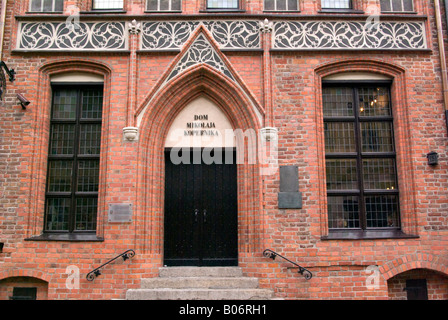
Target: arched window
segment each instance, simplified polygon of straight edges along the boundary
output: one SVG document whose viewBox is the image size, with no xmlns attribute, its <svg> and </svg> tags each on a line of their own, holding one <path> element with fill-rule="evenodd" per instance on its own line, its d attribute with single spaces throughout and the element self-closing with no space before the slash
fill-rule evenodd
<svg viewBox="0 0 448 320">
<path fill-rule="evenodd" d="M 71 233 L 76 232 L 96 232 L 98 197 L 99 173 L 101 142 L 101 135 L 103 96 L 103 84 L 96 79 L 82 74 L 73 74 L 68 77 L 53 77 L 52 82 L 52 107 L 51 114 L 47 177 L 45 199 L 45 212 L 44 231 L 48 233 L 55 232 Z M 68 80 L 81 82 L 67 82 Z"/>
<path fill-rule="evenodd" d="M 322 95 L 324 123 L 326 174 L 328 213 L 328 226 L 330 231 L 341 230 L 355 230 L 400 229 L 399 196 L 393 122 L 392 102 L 390 90 L 391 82 L 387 80 L 372 79 L 367 81 L 359 80 L 336 80 L 323 80 Z"/>
</svg>

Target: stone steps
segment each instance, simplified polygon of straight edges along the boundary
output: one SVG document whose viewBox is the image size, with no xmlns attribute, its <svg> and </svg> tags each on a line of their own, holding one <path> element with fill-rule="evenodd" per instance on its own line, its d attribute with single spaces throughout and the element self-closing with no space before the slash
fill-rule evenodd
<svg viewBox="0 0 448 320">
<path fill-rule="evenodd" d="M 241 268 L 237 267 L 167 267 L 159 269 L 159 278 L 152 278 L 142 279 L 140 289 L 132 289 L 127 291 L 126 296 L 126 300 L 265 300 L 273 298 L 273 291 L 265 289 L 259 289 L 258 278 L 244 277 Z"/>
</svg>

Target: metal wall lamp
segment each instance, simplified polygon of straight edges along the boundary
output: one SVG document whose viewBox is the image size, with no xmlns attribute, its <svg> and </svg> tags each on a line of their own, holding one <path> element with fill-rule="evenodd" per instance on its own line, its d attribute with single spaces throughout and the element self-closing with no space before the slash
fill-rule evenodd
<svg viewBox="0 0 448 320">
<path fill-rule="evenodd" d="M 1 72 L 1 68 L 3 68 L 9 77 L 9 81 L 12 82 L 15 80 L 15 76 L 16 72 L 15 73 L 14 69 L 9 69 L 5 63 L 3 62 L 5 61 L 0 61 L 0 100 L 2 100 L 3 94 L 3 93 L 6 89 L 6 80 L 4 75 L 2 71 Z"/>
<path fill-rule="evenodd" d="M 9 81 L 12 82 L 15 80 L 15 76 L 16 72 L 15 73 L 14 69 L 9 69 L 5 63 L 6 62 L 0 61 L 0 66 L 4 68 L 5 72 L 7 73 L 9 77 Z"/>
<path fill-rule="evenodd" d="M 20 106 L 21 105 L 23 109 L 26 109 L 26 105 L 27 107 L 30 103 L 30 101 L 21 94 L 19 94 L 21 93 L 17 94 L 17 98 L 20 102 Z"/>
<path fill-rule="evenodd" d="M 434 166 L 438 165 L 439 160 L 439 156 L 437 152 L 433 151 L 432 151 L 427 154 L 428 164 L 429 165 Z"/>
</svg>

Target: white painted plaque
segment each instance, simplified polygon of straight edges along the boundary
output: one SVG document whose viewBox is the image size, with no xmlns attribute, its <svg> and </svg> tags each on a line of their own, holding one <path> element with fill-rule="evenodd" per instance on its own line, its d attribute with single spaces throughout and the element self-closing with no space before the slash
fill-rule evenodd
<svg viewBox="0 0 448 320">
<path fill-rule="evenodd" d="M 232 125 L 222 110 L 218 106 L 208 99 L 204 97 L 200 97 L 189 104 L 181 111 L 173 122 L 171 126 L 164 146 L 169 148 L 176 147 L 190 147 L 194 148 L 211 147 L 235 147 L 235 140 Z"/>
</svg>

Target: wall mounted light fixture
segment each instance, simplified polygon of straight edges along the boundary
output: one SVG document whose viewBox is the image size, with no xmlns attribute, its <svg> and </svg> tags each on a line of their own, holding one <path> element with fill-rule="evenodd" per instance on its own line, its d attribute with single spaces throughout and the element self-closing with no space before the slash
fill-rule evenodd
<svg viewBox="0 0 448 320">
<path fill-rule="evenodd" d="M 9 81 L 12 82 L 15 80 L 15 76 L 16 72 L 15 73 L 14 69 L 9 69 L 6 64 L 2 61 L 0 61 L 0 100 L 2 100 L 3 94 L 5 92 L 6 88 L 6 79 L 4 74 L 1 69 L 2 68 L 3 68 L 9 77 Z"/>
<path fill-rule="evenodd" d="M 429 165 L 433 166 L 438 165 L 439 156 L 437 152 L 433 151 L 431 151 L 431 152 L 427 154 L 428 164 Z"/>
<path fill-rule="evenodd" d="M 23 109 L 26 109 L 26 105 L 27 107 L 30 103 L 30 101 L 21 94 L 19 94 L 21 93 L 17 94 L 17 98 L 20 102 L 21 105 Z"/>
</svg>

